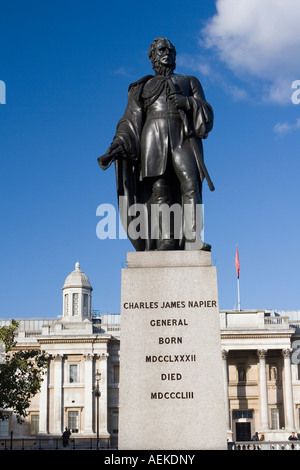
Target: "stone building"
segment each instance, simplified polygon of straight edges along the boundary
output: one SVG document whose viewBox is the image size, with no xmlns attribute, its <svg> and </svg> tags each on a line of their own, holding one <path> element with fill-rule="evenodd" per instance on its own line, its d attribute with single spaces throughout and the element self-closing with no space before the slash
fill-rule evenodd
<svg viewBox="0 0 300 470">
<path fill-rule="evenodd" d="M 63 288 L 63 315 L 55 319 L 37 319 L 19 320 L 17 348 L 38 348 L 47 352 L 49 358 L 48 371 L 40 391 L 32 400 L 26 420 L 21 426 L 9 410 L 5 410 L 5 419 L 0 421 L 0 444 L 13 433 L 14 438 L 30 439 L 35 438 L 60 438 L 65 427 L 70 428 L 76 440 L 95 439 L 97 435 L 111 446 L 117 446 L 118 430 L 119 351 L 120 315 L 98 314 L 92 310 L 92 288 L 88 278 L 77 262 L 75 268 L 66 279 Z M 300 381 L 298 351 L 300 344 L 300 311 L 282 312 L 263 310 L 220 311 L 220 327 L 228 433 L 227 438 L 234 441 L 249 440 L 255 432 L 265 435 L 265 440 L 278 441 L 286 440 L 292 431 L 300 432 Z M 95 392 L 99 373 L 101 377 L 99 384 L 101 394 L 97 411 L 97 397 Z M 0 320 L 0 326 L 9 324 L 11 320 Z"/>
<path fill-rule="evenodd" d="M 220 319 L 225 390 L 227 407 L 228 437 L 235 441 L 248 440 L 257 432 L 264 434 L 265 440 L 287 440 L 292 431 L 300 431 L 300 380 L 297 354 L 300 312 L 278 312 L 263 310 L 252 310 L 250 311 L 234 311 L 220 312 Z"/>
<path fill-rule="evenodd" d="M 0 437 L 8 437 L 12 430 L 14 438 L 38 436 L 61 437 L 63 430 L 67 427 L 71 429 L 72 435 L 88 438 L 96 438 L 98 420 L 98 436 L 106 441 L 110 438 L 110 445 L 115 445 L 118 433 L 118 394 L 119 372 L 119 325 L 120 315 L 102 315 L 101 318 L 91 310 L 91 300 L 92 288 L 86 274 L 80 270 L 79 262 L 67 278 L 63 286 L 63 313 L 61 317 L 54 319 L 19 320 L 17 348 L 38 348 L 46 352 L 49 358 L 47 375 L 42 383 L 41 390 L 32 400 L 28 417 L 22 425 L 18 424 L 15 417 L 6 410 L 7 419 L 0 422 Z M 96 379 L 101 374 L 99 385 L 100 393 L 98 418 L 96 411 Z M 1 320 L 0 327 L 11 322 L 8 320 Z"/>
</svg>

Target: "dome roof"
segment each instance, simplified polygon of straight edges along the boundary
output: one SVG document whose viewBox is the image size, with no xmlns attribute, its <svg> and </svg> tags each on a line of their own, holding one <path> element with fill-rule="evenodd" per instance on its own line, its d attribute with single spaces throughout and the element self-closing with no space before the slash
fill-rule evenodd
<svg viewBox="0 0 300 470">
<path fill-rule="evenodd" d="M 92 290 L 89 280 L 87 276 L 84 272 L 80 270 L 80 266 L 78 261 L 75 265 L 75 270 L 70 273 L 67 277 L 65 281 L 64 285 L 62 289 L 64 289 L 72 287 L 87 288 L 91 290 Z"/>
</svg>

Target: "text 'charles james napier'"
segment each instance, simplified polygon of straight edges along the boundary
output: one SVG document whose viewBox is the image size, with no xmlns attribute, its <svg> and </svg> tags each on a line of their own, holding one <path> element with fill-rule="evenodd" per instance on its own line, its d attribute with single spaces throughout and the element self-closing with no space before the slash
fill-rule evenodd
<svg viewBox="0 0 300 470">
<path fill-rule="evenodd" d="M 155 309 L 160 308 L 164 309 L 171 308 L 212 308 L 217 308 L 217 300 L 190 300 L 188 301 L 164 301 L 160 304 L 156 301 L 151 302 L 145 301 L 147 302 L 124 302 L 123 306 L 125 310 L 130 309 Z"/>
</svg>

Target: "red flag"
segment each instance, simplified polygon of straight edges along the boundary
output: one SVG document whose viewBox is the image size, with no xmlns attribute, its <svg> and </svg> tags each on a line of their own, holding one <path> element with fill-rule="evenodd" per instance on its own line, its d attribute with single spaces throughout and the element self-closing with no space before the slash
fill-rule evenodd
<svg viewBox="0 0 300 470">
<path fill-rule="evenodd" d="M 239 256 L 238 251 L 238 247 L 236 247 L 235 263 L 237 275 L 237 278 L 239 278 L 240 271 Z"/>
</svg>

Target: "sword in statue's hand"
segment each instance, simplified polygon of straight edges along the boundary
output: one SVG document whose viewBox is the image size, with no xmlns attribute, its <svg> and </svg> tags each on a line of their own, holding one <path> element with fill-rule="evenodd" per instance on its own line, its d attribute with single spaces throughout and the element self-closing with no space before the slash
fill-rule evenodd
<svg viewBox="0 0 300 470">
<path fill-rule="evenodd" d="M 174 84 L 169 76 L 168 83 L 170 91 L 170 98 L 174 105 L 178 107 L 178 111 L 183 122 L 184 127 L 188 136 L 191 147 L 197 157 L 201 170 L 203 174 L 207 181 L 210 190 L 214 192 L 215 188 L 213 182 L 212 182 L 209 174 L 203 159 L 202 153 L 200 151 L 197 140 L 195 138 L 194 133 L 190 131 L 186 114 L 183 108 L 187 108 L 188 101 L 187 97 L 182 96 L 176 89 Z"/>
</svg>

